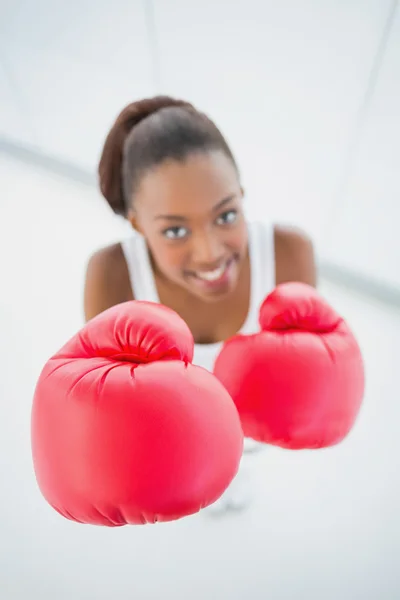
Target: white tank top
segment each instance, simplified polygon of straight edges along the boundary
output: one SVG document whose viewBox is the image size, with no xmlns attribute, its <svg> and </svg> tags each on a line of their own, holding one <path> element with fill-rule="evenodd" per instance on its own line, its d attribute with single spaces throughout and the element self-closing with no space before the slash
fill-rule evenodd
<svg viewBox="0 0 400 600">
<path fill-rule="evenodd" d="M 256 222 L 249 222 L 248 227 L 249 250 L 251 273 L 251 286 L 249 310 L 247 317 L 239 333 L 250 334 L 259 331 L 258 319 L 260 306 L 267 294 L 275 288 L 275 267 L 274 226 Z M 136 300 L 142 300 L 159 303 L 159 299 L 150 260 L 148 249 L 144 239 L 139 233 L 133 231 L 130 237 L 122 241 L 122 247 L 128 269 L 133 294 Z M 222 342 L 208 344 L 195 344 L 193 364 L 201 366 L 212 372 L 215 360 L 222 346 Z"/>
</svg>

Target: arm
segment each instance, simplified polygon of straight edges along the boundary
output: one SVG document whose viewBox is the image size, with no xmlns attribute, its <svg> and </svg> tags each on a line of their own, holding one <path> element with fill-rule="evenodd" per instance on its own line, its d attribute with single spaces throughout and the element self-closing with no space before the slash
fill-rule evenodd
<svg viewBox="0 0 400 600">
<path fill-rule="evenodd" d="M 117 304 L 134 299 L 131 291 L 128 271 L 120 244 L 115 245 L 104 248 L 94 253 L 90 258 L 87 265 L 84 289 L 84 310 L 85 320 L 88 321 L 100 313 Z"/>
<path fill-rule="evenodd" d="M 289 227 L 277 226 L 275 230 L 276 270 L 276 283 L 295 282 L 305 283 L 313 287 L 317 287 L 317 271 L 313 244 L 310 238 L 301 230 Z"/>
</svg>

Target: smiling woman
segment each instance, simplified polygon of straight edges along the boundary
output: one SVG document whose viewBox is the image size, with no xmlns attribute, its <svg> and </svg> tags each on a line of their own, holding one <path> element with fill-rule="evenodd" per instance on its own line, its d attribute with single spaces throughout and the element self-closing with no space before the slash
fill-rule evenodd
<svg viewBox="0 0 400 600">
<path fill-rule="evenodd" d="M 216 125 L 205 115 L 186 102 L 166 97 L 156 97 L 129 104 L 119 114 L 106 139 L 99 166 L 100 186 L 103 195 L 114 212 L 124 217 L 132 226 L 132 234 L 120 243 L 96 251 L 88 262 L 85 290 L 85 312 L 87 321 L 113 305 L 134 299 L 161 304 L 173 309 L 187 324 L 194 340 L 193 363 L 213 373 L 224 342 L 237 334 L 253 334 L 259 331 L 260 306 L 279 283 L 295 281 L 316 285 L 316 273 L 312 244 L 303 232 L 271 223 L 248 222 L 243 207 L 244 193 L 237 164 L 227 143 Z M 212 511 L 245 508 L 250 498 L 247 461 L 251 459 L 244 456 L 238 476 L 223 496 L 208 508 Z M 245 439 L 244 451 L 259 448 L 253 439 Z"/>
<path fill-rule="evenodd" d="M 86 327 L 61 353 L 60 360 L 67 360 L 67 371 L 77 377 L 71 383 L 57 367 L 54 379 L 44 375 L 37 389 L 34 416 L 34 453 L 43 488 L 53 506 L 64 506 L 64 513 L 84 522 L 105 523 L 119 524 L 180 518 L 209 506 L 210 510 L 245 507 L 248 499 L 246 472 L 238 467 L 243 455 L 243 428 L 234 398 L 215 371 L 224 341 L 240 334 L 258 333 L 260 308 L 277 284 L 292 280 L 315 285 L 315 268 L 311 243 L 303 233 L 268 223 L 247 222 L 243 208 L 244 194 L 237 165 L 228 144 L 214 123 L 190 104 L 167 97 L 156 97 L 127 105 L 118 116 L 105 142 L 99 166 L 100 190 L 114 212 L 124 217 L 132 227 L 132 233 L 118 244 L 95 251 L 88 263 L 85 286 Z M 58 496 L 59 463 L 47 468 L 51 455 L 59 456 L 70 447 L 69 436 L 59 436 L 68 429 L 74 441 L 73 476 L 68 483 L 71 494 Z M 54 393 L 70 400 L 71 388 L 78 401 L 62 404 L 58 416 L 48 409 L 48 401 L 53 405 Z M 254 366 L 249 350 L 242 362 Z M 83 482 L 81 465 L 88 464 Z M 241 373 L 237 364 L 227 370 Z M 75 513 L 68 508 L 71 498 Z M 250 447 L 255 445 L 253 431 Z M 73 368 L 68 362 L 76 357 Z"/>
<path fill-rule="evenodd" d="M 247 223 L 243 209 L 243 191 L 238 167 L 231 151 L 221 132 L 210 119 L 187 102 L 162 96 L 139 101 L 126 106 L 119 115 L 106 139 L 99 167 L 101 191 L 114 212 L 125 217 L 132 226 L 132 236 L 118 244 L 97 251 L 89 260 L 85 288 L 85 312 L 87 320 L 115 304 L 133 299 L 159 302 L 175 310 L 187 323 L 195 339 L 195 358 L 203 366 L 211 370 L 221 342 L 240 331 L 250 333 L 258 329 L 258 310 L 266 295 L 279 283 L 291 280 L 302 281 L 314 285 L 316 278 L 312 244 L 303 232 L 273 224 Z"/>
</svg>

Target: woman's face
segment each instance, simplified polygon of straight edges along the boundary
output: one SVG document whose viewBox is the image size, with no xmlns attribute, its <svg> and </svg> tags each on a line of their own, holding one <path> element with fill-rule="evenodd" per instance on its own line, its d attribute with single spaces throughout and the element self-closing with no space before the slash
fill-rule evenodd
<svg viewBox="0 0 400 600">
<path fill-rule="evenodd" d="M 145 238 L 159 274 L 174 283 L 183 287 L 195 295 L 207 301 L 218 299 L 233 290 L 237 283 L 240 269 L 247 252 L 247 230 L 242 210 L 242 191 L 236 170 L 230 159 L 222 151 L 190 155 L 184 162 L 167 161 L 144 175 L 135 196 L 134 207 L 130 220 L 134 227 L 140 231 Z"/>
</svg>

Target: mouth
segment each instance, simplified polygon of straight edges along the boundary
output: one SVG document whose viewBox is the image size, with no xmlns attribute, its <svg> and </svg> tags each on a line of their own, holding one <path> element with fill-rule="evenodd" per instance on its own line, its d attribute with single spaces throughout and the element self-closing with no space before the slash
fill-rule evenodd
<svg viewBox="0 0 400 600">
<path fill-rule="evenodd" d="M 212 282 L 216 281 L 221 278 L 228 266 L 228 261 L 226 261 L 218 267 L 210 271 L 198 271 L 194 273 L 195 276 L 205 281 Z"/>
<path fill-rule="evenodd" d="M 199 284 L 206 287 L 213 287 L 224 284 L 229 282 L 231 274 L 233 273 L 233 266 L 236 261 L 236 257 L 230 257 L 230 258 L 221 263 L 219 266 L 212 270 L 191 271 L 190 274 L 191 278 L 195 280 Z"/>
</svg>

